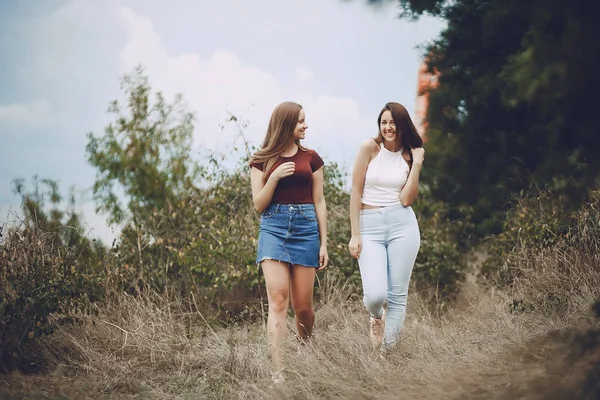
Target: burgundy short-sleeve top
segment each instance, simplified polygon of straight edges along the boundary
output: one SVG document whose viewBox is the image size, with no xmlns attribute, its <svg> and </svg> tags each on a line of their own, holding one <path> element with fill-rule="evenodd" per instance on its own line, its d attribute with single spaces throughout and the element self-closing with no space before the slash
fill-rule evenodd
<svg viewBox="0 0 600 400">
<path fill-rule="evenodd" d="M 288 157 L 282 157 L 274 165 L 273 170 L 283 163 L 291 161 L 295 162 L 295 173 L 280 180 L 279 181 L 273 195 L 271 202 L 278 204 L 313 204 L 312 189 L 312 174 L 323 166 L 324 162 L 318 154 L 313 150 L 303 150 L 299 148 L 297 152 L 294 156 Z M 264 165 L 261 163 L 250 162 L 250 166 L 263 171 Z"/>
</svg>

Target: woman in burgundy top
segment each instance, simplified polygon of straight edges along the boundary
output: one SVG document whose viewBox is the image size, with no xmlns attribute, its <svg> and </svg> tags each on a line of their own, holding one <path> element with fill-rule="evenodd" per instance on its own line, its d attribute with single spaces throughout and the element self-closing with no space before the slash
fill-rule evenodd
<svg viewBox="0 0 600 400">
<path fill-rule="evenodd" d="M 283 353 L 282 346 L 287 333 L 286 319 L 290 298 L 294 312 L 300 341 L 311 337 L 314 323 L 314 313 L 312 301 L 316 271 L 325 268 L 328 262 L 326 214 L 326 205 L 323 193 L 323 161 L 317 153 L 302 146 L 299 140 L 304 139 L 307 128 L 304 111 L 300 105 L 292 102 L 284 102 L 276 107 L 272 114 L 266 136 L 261 149 L 250 159 L 252 192 L 254 207 L 261 215 L 256 263 L 262 266 L 265 278 L 269 307 L 267 329 L 271 357 L 274 368 L 272 379 L 277 383 L 283 382 Z"/>
</svg>

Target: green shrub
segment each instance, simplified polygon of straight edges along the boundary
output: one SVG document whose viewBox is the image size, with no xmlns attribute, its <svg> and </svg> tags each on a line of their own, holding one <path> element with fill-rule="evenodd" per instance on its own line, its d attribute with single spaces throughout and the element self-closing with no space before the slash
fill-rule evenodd
<svg viewBox="0 0 600 400">
<path fill-rule="evenodd" d="M 132 224 L 125 226 L 114 250 L 115 259 L 120 260 L 119 274 L 109 278 L 123 290 L 135 292 L 136 288 L 145 287 L 159 291 L 169 290 L 187 298 L 193 295 L 204 306 L 208 306 L 226 318 L 236 318 L 241 315 L 247 316 L 266 299 L 263 275 L 255 262 L 260 216 L 253 208 L 249 171 L 242 159 L 242 165 L 231 172 L 211 162 L 204 171 L 206 186 L 190 191 L 189 197 L 181 198 L 167 209 L 156 210 L 135 228 Z M 358 282 L 357 268 L 347 251 L 349 229 L 348 208 L 349 195 L 342 190 L 343 175 L 336 163 L 325 163 L 325 188 L 328 204 L 328 209 L 330 268 L 336 268 L 343 272 L 344 276 Z"/>
<path fill-rule="evenodd" d="M 588 212 L 585 207 L 580 211 L 570 211 L 569 197 L 559 190 L 545 189 L 534 193 L 522 192 L 513 200 L 513 205 L 507 212 L 502 233 L 488 239 L 488 251 L 489 257 L 484 263 L 479 275 L 490 284 L 503 286 L 512 284 L 521 274 L 521 262 L 532 253 L 537 253 L 543 250 L 558 246 L 564 249 L 577 244 L 582 227 L 582 213 Z M 592 195 L 592 203 L 596 196 Z"/>
<path fill-rule="evenodd" d="M 104 251 L 102 246 L 78 234 L 81 228 L 77 214 L 71 213 L 64 214 L 55 208 L 47 215 L 43 210 L 43 205 L 25 194 L 23 205 L 26 217 L 20 226 L 9 228 L 0 247 L 0 370 L 5 372 L 17 368 L 24 370 L 33 370 L 43 367 L 43 360 L 38 359 L 35 351 L 39 336 L 51 334 L 58 324 L 78 322 L 76 317 L 90 312 L 92 303 L 102 299 L 104 293 L 101 262 Z"/>
<path fill-rule="evenodd" d="M 118 263 L 110 280 L 127 292 L 136 293 L 146 289 L 174 292 L 187 300 L 192 297 L 224 315 L 248 314 L 248 306 L 264 300 L 262 275 L 254 262 L 260 217 L 253 209 L 247 161 L 252 150 L 244 138 L 243 131 L 247 124 L 232 116 L 226 121 L 236 125 L 245 144 L 246 153 L 236 168 L 229 170 L 224 167 L 225 154 L 206 154 L 199 163 L 191 156 L 191 148 L 194 117 L 187 109 L 180 95 L 169 103 L 159 91 L 154 94 L 142 67 L 133 73 L 124 77 L 121 84 L 127 98 L 127 103 L 112 102 L 109 112 L 115 117 L 101 135 L 88 134 L 87 159 L 98 171 L 93 193 L 99 209 L 108 212 L 111 221 L 122 223 L 124 227 L 113 253 Z M 422 287 L 434 288 L 438 297 L 451 296 L 457 292 L 463 268 L 456 243 L 463 226 L 446 224 L 444 207 L 435 202 L 435 208 L 421 214 L 423 245 L 416 268 L 416 279 Z M 360 284 L 357 262 L 349 256 L 347 248 L 350 233 L 349 214 L 349 194 L 344 188 L 345 173 L 334 163 L 325 163 L 325 189 L 328 208 L 328 246 L 331 268 L 340 272 L 346 283 L 359 290 Z M 417 202 L 425 204 L 433 201 L 426 190 Z"/>
<path fill-rule="evenodd" d="M 449 209 L 444 203 L 434 200 L 429 189 L 425 184 L 419 190 L 419 196 L 413 207 L 418 218 L 421 235 L 421 245 L 414 269 L 413 274 L 414 283 L 421 296 L 439 304 L 454 299 L 459 292 L 461 285 L 465 278 L 466 262 L 464 255 L 470 246 L 469 233 L 474 227 L 469 220 L 452 220 L 448 218 Z M 468 210 L 460 210 L 465 215 L 469 215 Z"/>
</svg>

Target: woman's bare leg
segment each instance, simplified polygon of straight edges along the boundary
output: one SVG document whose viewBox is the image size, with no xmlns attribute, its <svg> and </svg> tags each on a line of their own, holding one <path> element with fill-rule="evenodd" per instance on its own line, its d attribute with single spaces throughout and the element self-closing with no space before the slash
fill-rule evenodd
<svg viewBox="0 0 600 400">
<path fill-rule="evenodd" d="M 283 344 L 286 338 L 287 328 L 286 318 L 289 305 L 290 291 L 290 269 L 289 264 L 280 262 L 275 260 L 264 260 L 261 264 L 265 279 L 269 306 L 268 310 L 267 329 L 267 333 L 271 358 L 275 371 L 280 371 L 283 367 Z"/>
<path fill-rule="evenodd" d="M 293 265 L 291 272 L 291 284 L 292 304 L 295 314 L 295 319 L 298 332 L 300 339 L 308 339 L 312 335 L 315 317 L 313 306 L 313 302 L 314 282 L 316 274 L 316 268 L 297 265 Z"/>
</svg>

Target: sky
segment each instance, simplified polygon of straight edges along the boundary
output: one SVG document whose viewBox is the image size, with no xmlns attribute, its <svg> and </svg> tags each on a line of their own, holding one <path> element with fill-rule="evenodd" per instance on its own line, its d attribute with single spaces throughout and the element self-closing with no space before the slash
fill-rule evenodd
<svg viewBox="0 0 600 400">
<path fill-rule="evenodd" d="M 115 236 L 115 229 L 106 225 L 104 216 L 95 214 L 91 190 L 96 172 L 86 161 L 85 148 L 89 131 L 98 136 L 112 119 L 107 112 L 109 102 L 122 97 L 120 79 L 139 65 L 144 66 L 152 88 L 165 94 L 169 100 L 179 92 L 196 116 L 193 153 L 201 147 L 225 153 L 234 141 L 234 130 L 219 128 L 230 112 L 249 122 L 244 135 L 254 145 L 261 144 L 273 107 L 286 100 L 299 102 L 305 110 L 308 129 L 304 144 L 318 151 L 325 161 L 336 161 L 350 173 L 359 144 L 377 133 L 376 117 L 387 101 L 402 102 L 414 117 L 418 71 L 423 52 L 421 47 L 437 37 L 444 27 L 444 22 L 427 16 L 414 23 L 397 19 L 396 2 L 390 1 L 379 7 L 370 7 L 365 0 L 170 0 L 9 0 L 0 2 L 0 180 L 0 224 L 15 222 L 20 200 L 13 192 L 12 182 L 16 177 L 30 181 L 34 175 L 58 181 L 64 195 L 71 186 L 76 188 L 78 199 L 77 208 L 84 215 L 89 234 L 109 244 Z"/>
</svg>

